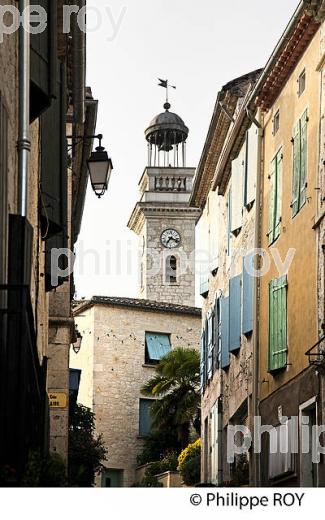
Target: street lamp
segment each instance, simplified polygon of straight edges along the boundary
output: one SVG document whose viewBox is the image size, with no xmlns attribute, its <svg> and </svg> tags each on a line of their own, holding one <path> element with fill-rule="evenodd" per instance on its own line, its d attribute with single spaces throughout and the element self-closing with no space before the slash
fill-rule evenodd
<svg viewBox="0 0 325 520">
<path fill-rule="evenodd" d="M 76 328 L 76 340 L 73 344 L 73 351 L 76 353 L 74 354 L 78 354 L 81 348 L 82 339 L 83 339 L 81 334 Z"/>
<path fill-rule="evenodd" d="M 99 146 L 92 152 L 90 157 L 87 161 L 88 170 L 93 190 L 99 199 L 101 198 L 107 190 L 113 167 L 112 161 L 104 147 L 102 147 L 102 141 L 103 137 L 102 133 L 97 135 L 73 136 L 67 136 L 68 138 L 74 140 L 70 148 L 73 149 L 80 141 L 98 139 L 99 141 Z"/>
<path fill-rule="evenodd" d="M 100 133 L 97 137 L 99 140 L 99 145 L 91 155 L 87 162 L 91 183 L 93 189 L 98 198 L 101 198 L 107 190 L 108 185 L 113 168 L 112 160 L 108 155 L 104 147 L 101 146 L 102 136 Z"/>
</svg>

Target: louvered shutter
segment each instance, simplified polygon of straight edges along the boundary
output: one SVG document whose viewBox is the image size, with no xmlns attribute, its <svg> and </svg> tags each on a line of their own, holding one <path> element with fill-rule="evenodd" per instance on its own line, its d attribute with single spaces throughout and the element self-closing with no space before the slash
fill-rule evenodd
<svg viewBox="0 0 325 520">
<path fill-rule="evenodd" d="M 253 312 L 254 290 L 254 277 L 250 273 L 247 268 L 249 266 L 253 267 L 253 255 L 248 255 L 244 258 L 243 265 L 243 306 L 242 329 L 242 334 L 248 334 L 253 331 Z"/>
<path fill-rule="evenodd" d="M 241 274 L 235 277 L 230 279 L 229 286 L 229 351 L 233 352 L 239 349 L 241 345 Z"/>
<path fill-rule="evenodd" d="M 229 297 L 221 298 L 221 357 L 221 368 L 226 369 L 230 364 L 229 341 Z"/>
<path fill-rule="evenodd" d="M 44 30 L 37 34 L 31 34 L 30 41 L 30 75 L 31 81 L 30 98 L 30 103 L 31 121 L 39 117 L 41 113 L 49 107 L 51 103 L 51 98 L 57 96 L 57 67 L 58 47 L 57 34 L 58 30 L 57 13 L 57 0 L 38 0 L 37 4 L 44 8 L 47 13 L 47 26 Z"/>
<path fill-rule="evenodd" d="M 271 163 L 270 169 L 269 180 L 269 220 L 268 241 L 269 245 L 273 243 L 275 238 L 274 230 L 275 226 L 275 215 L 276 193 L 276 158 L 274 158 Z"/>
<path fill-rule="evenodd" d="M 253 124 L 247 132 L 247 149 L 245 174 L 245 190 L 244 205 L 247 206 L 251 204 L 255 201 L 256 195 L 256 183 L 258 167 L 258 128 Z"/>
<path fill-rule="evenodd" d="M 52 249 L 68 248 L 67 213 L 67 151 L 66 128 L 67 95 L 66 82 L 66 70 L 63 63 L 60 67 L 60 80 L 59 89 L 60 95 L 42 117 L 41 123 L 42 131 L 41 179 L 41 214 L 42 236 L 46 239 L 45 271 L 46 289 L 51 291 L 51 253 Z M 67 259 L 64 254 L 60 259 L 60 269 L 64 270 L 67 266 Z M 66 279 L 60 279 L 59 284 L 63 283 Z"/>
<path fill-rule="evenodd" d="M 292 216 L 294 216 L 298 213 L 299 209 L 300 174 L 301 168 L 301 147 L 300 124 L 300 120 L 294 128 L 293 145 L 293 169 L 292 192 Z"/>
<path fill-rule="evenodd" d="M 275 280 L 271 280 L 269 284 L 269 370 L 272 371 L 280 369 L 286 366 L 287 360 L 287 275 Z"/>
<path fill-rule="evenodd" d="M 214 329 L 213 331 L 214 323 L 214 314 L 211 310 L 208 314 L 207 321 L 207 351 L 208 349 L 207 356 L 207 377 L 208 381 L 212 378 L 213 372 L 213 360 L 214 338 Z"/>
<path fill-rule="evenodd" d="M 280 150 L 276 157 L 276 188 L 275 193 L 274 216 L 274 241 L 280 236 L 281 229 L 282 209 L 282 171 L 283 159 L 282 150 Z"/>
<path fill-rule="evenodd" d="M 220 332 L 221 334 L 220 327 L 220 299 L 216 297 L 214 308 L 214 312 L 215 316 L 214 323 L 215 330 L 214 331 L 214 362 L 213 360 L 214 370 L 216 370 L 220 365 Z"/>
<path fill-rule="evenodd" d="M 306 200 L 307 175 L 307 136 L 308 116 L 307 109 L 303 115 L 301 119 L 300 125 L 301 141 L 301 152 L 300 171 L 299 204 L 299 209 L 305 204 Z"/>
<path fill-rule="evenodd" d="M 242 153 L 241 153 L 238 158 L 232 161 L 232 175 L 231 173 L 232 181 L 232 195 L 231 218 L 231 232 L 236 235 L 240 230 L 242 226 L 243 212 L 243 186 L 244 164 L 244 157 Z"/>
</svg>

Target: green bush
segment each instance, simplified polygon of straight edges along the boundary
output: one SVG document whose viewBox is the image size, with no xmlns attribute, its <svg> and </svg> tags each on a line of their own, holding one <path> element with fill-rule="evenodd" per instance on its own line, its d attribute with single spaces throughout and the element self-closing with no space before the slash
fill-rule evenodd
<svg viewBox="0 0 325 520">
<path fill-rule="evenodd" d="M 30 453 L 24 476 L 22 482 L 23 487 L 64 487 L 67 485 L 66 468 L 64 461 L 58 454 L 53 454 L 43 455 L 38 451 L 34 451 Z"/>
<path fill-rule="evenodd" d="M 180 473 L 182 478 L 185 485 L 189 486 L 193 486 L 200 482 L 201 462 L 201 457 L 199 454 L 198 456 L 188 459 L 183 463 Z"/>
<path fill-rule="evenodd" d="M 181 448 L 180 442 L 177 439 L 177 435 L 175 432 L 165 431 L 160 431 L 158 432 L 154 432 L 147 437 L 144 442 L 144 447 L 142 453 L 137 457 L 137 461 L 138 465 L 143 465 L 149 463 L 153 461 L 157 461 L 163 459 L 168 453 L 173 452 L 178 452 Z"/>
</svg>

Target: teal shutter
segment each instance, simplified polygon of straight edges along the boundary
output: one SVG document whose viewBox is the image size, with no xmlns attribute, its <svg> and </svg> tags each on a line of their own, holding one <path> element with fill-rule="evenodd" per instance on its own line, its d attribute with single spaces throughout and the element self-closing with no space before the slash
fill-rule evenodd
<svg viewBox="0 0 325 520">
<path fill-rule="evenodd" d="M 154 400 L 144 399 L 140 399 L 139 406 L 139 435 L 142 437 L 148 436 L 151 432 L 152 421 L 151 412 L 151 408 L 154 402 Z"/>
<path fill-rule="evenodd" d="M 154 362 L 159 361 L 171 351 L 171 347 L 170 338 L 168 334 L 155 333 L 151 333 L 147 332 L 145 335 L 147 354 L 148 360 Z"/>
<path fill-rule="evenodd" d="M 254 290 L 254 278 L 247 270 L 246 266 L 253 266 L 253 255 L 249 255 L 244 258 L 243 267 L 243 306 L 242 329 L 242 333 L 246 335 L 253 331 L 253 312 Z"/>
<path fill-rule="evenodd" d="M 275 280 L 271 280 L 269 284 L 269 371 L 274 371 L 285 367 L 287 363 L 287 275 Z"/>
<path fill-rule="evenodd" d="M 299 187 L 300 181 L 301 159 L 300 152 L 301 148 L 300 137 L 300 120 L 294 128 L 293 145 L 293 170 L 292 193 L 292 215 L 293 217 L 298 213 L 299 209 L 299 192 L 300 188 Z"/>
<path fill-rule="evenodd" d="M 228 227 L 227 232 L 227 255 L 230 256 L 231 235 L 232 221 L 232 197 L 231 188 L 228 193 L 227 204 L 228 208 L 227 215 L 227 223 Z"/>
<path fill-rule="evenodd" d="M 229 341 L 229 297 L 225 298 L 221 298 L 221 368 L 226 369 L 230 364 Z"/>
<path fill-rule="evenodd" d="M 306 110 L 303 115 L 301 119 L 300 127 L 301 135 L 301 154 L 300 169 L 301 167 L 300 176 L 300 190 L 299 197 L 300 195 L 299 206 L 299 210 L 305 204 L 306 200 L 307 166 L 307 131 L 308 115 Z"/>
<path fill-rule="evenodd" d="M 210 311 L 208 315 L 207 322 L 207 350 L 208 348 L 207 357 L 207 378 L 209 381 L 212 377 L 213 373 L 213 358 L 214 340 L 213 335 L 214 337 L 214 330 L 213 332 L 214 322 L 214 315 L 212 311 Z"/>
<path fill-rule="evenodd" d="M 282 197 L 282 171 L 283 159 L 282 148 L 278 153 L 275 159 L 276 167 L 276 188 L 275 197 L 274 220 L 274 241 L 280 236 L 281 229 Z"/>
<path fill-rule="evenodd" d="M 241 275 L 235 277 L 230 279 L 229 286 L 229 351 L 233 352 L 239 349 L 241 345 Z"/>
<path fill-rule="evenodd" d="M 214 319 L 214 361 L 213 359 L 214 370 L 216 370 L 220 365 L 220 310 L 220 299 L 216 298 L 215 302 L 214 311 L 215 318 Z"/>
<path fill-rule="evenodd" d="M 274 236 L 275 211 L 276 197 L 276 190 L 277 186 L 276 179 L 276 158 L 274 158 L 271 163 L 270 169 L 269 180 L 270 181 L 269 186 L 269 222 L 268 241 L 269 245 L 273 243 L 275 239 Z"/>
<path fill-rule="evenodd" d="M 207 325 L 207 321 L 206 321 L 202 332 L 201 341 L 201 366 L 200 370 L 201 374 L 201 392 L 204 393 L 206 387 L 207 379 Z"/>
</svg>

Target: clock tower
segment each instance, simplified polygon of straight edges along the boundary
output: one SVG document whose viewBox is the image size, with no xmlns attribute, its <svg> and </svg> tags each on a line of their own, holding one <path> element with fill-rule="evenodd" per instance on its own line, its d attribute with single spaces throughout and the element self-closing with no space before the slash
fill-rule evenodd
<svg viewBox="0 0 325 520">
<path fill-rule="evenodd" d="M 162 302 L 191 306 L 195 306 L 195 227 L 200 215 L 200 209 L 189 206 L 195 169 L 186 167 L 186 142 L 189 131 L 181 118 L 170 110 L 171 106 L 167 101 L 164 106 L 165 111 L 154 118 L 145 133 L 148 144 L 148 164 L 139 182 L 140 198 L 133 211 L 127 226 L 139 236 L 140 256 L 140 271 L 139 282 L 141 298 Z"/>
</svg>

